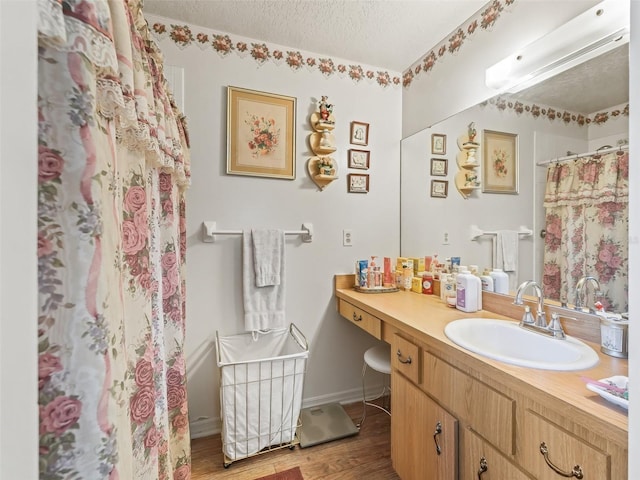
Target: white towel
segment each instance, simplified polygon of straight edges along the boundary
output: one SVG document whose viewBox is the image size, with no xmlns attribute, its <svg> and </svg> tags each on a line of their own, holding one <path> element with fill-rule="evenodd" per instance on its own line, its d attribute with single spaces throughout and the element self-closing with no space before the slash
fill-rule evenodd
<svg viewBox="0 0 640 480">
<path fill-rule="evenodd" d="M 261 287 L 256 286 L 256 277 L 254 263 L 254 248 L 251 230 L 244 230 L 243 235 L 243 287 L 245 322 L 245 331 L 254 332 L 285 328 L 285 314 L 284 310 L 285 300 L 284 252 L 281 250 L 279 275 L 281 284 Z"/>
<path fill-rule="evenodd" d="M 509 275 L 509 287 L 510 291 L 515 290 L 517 286 L 518 252 L 519 233 L 516 231 L 502 230 L 497 232 L 496 239 L 497 239 L 496 254 L 496 267 L 501 268 Z"/>
<path fill-rule="evenodd" d="M 252 232 L 254 267 L 256 279 L 256 287 L 262 287 L 276 285 L 280 285 L 281 279 L 280 274 L 284 252 L 284 233 L 282 230 L 270 229 L 254 229 Z"/>
</svg>

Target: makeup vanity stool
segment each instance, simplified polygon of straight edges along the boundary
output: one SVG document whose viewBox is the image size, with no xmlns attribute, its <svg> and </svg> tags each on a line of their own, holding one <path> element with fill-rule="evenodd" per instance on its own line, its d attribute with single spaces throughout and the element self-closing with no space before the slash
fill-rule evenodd
<svg viewBox="0 0 640 480">
<path fill-rule="evenodd" d="M 361 428 L 366 417 L 366 410 L 367 406 L 371 406 L 377 408 L 390 415 L 390 389 L 388 380 L 391 374 L 390 353 L 390 344 L 385 344 L 370 348 L 364 353 L 364 361 L 362 373 L 363 407 L 362 417 L 356 427 Z M 365 378 L 368 367 L 388 376 L 381 393 L 373 399 L 366 399 Z M 379 405 L 373 402 L 384 397 L 383 405 Z"/>
</svg>

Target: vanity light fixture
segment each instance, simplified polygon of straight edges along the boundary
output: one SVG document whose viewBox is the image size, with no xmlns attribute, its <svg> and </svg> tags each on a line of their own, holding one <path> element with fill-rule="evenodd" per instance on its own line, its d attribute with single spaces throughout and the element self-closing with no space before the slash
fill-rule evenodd
<svg viewBox="0 0 640 480">
<path fill-rule="evenodd" d="M 629 0 L 605 0 L 571 20 L 557 29 L 547 34 L 487 69 L 485 79 L 487 86 L 502 92 L 515 93 L 547 79 L 559 73 L 626 43 L 629 41 L 630 9 Z"/>
</svg>

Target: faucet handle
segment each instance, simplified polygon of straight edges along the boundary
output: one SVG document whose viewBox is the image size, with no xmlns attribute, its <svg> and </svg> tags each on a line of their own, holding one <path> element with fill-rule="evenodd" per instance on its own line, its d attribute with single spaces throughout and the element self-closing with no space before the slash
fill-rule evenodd
<svg viewBox="0 0 640 480">
<path fill-rule="evenodd" d="M 551 313 L 551 320 L 549 324 L 548 329 L 551 333 L 553 337 L 560 339 L 566 338 L 564 331 L 560 322 L 560 317 L 573 320 L 577 318 L 573 317 L 562 316 L 555 312 Z"/>
<path fill-rule="evenodd" d="M 530 308 L 527 304 L 525 307 L 525 312 L 521 320 L 521 324 L 535 325 L 535 321 L 531 312 Z"/>
</svg>

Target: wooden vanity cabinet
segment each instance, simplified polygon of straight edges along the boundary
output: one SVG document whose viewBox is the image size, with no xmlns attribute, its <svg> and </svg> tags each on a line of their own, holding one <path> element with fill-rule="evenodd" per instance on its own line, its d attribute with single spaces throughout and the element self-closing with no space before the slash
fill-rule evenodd
<svg viewBox="0 0 640 480">
<path fill-rule="evenodd" d="M 357 306 L 339 297 L 339 312 L 348 320 L 391 345 L 391 406 L 391 450 L 393 466 L 402 480 L 557 480 L 561 478 L 582 478 L 586 480 L 628 480 L 627 460 L 628 454 L 626 438 L 615 425 L 608 426 L 588 416 L 588 412 L 574 411 L 570 405 L 526 386 L 520 379 L 502 374 L 500 380 L 488 371 L 481 361 L 467 357 L 428 334 L 416 333 L 416 328 L 395 320 L 385 309 L 395 312 L 399 307 L 388 300 L 369 311 L 361 301 Z M 578 465 L 583 477 L 571 474 Z M 547 458 L 540 450 L 544 441 Z"/>
<path fill-rule="evenodd" d="M 453 416 L 439 406 L 423 391 L 414 383 L 414 379 L 420 380 L 420 366 L 419 347 L 413 345 L 417 355 L 395 356 L 399 343 L 401 352 L 410 350 L 410 342 L 396 335 L 392 344 L 392 356 L 391 397 L 392 411 L 391 434 L 391 454 L 394 468 L 402 480 L 454 480 L 458 479 L 457 468 L 458 422 Z M 398 360 L 408 361 L 409 356 L 413 359 L 410 363 L 403 363 Z M 399 370 L 398 366 L 404 369 Z"/>
<path fill-rule="evenodd" d="M 339 311 L 340 315 L 378 339 L 382 339 L 382 324 L 381 320 L 373 316 L 361 309 L 343 300 L 339 300 Z"/>
<path fill-rule="evenodd" d="M 460 434 L 460 480 L 531 480 L 535 478 L 527 474 L 512 463 L 497 450 L 484 440 L 470 428 L 466 427 Z"/>
</svg>

